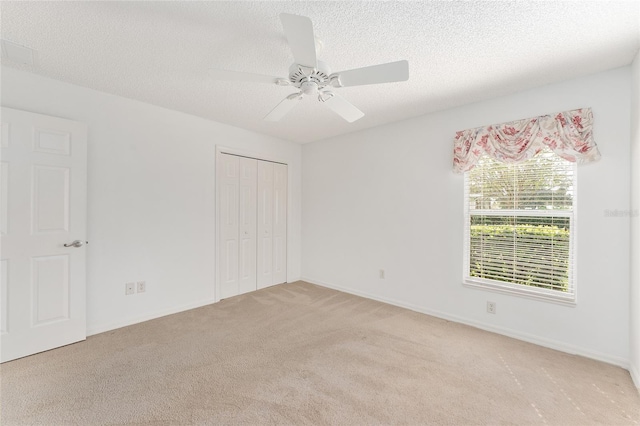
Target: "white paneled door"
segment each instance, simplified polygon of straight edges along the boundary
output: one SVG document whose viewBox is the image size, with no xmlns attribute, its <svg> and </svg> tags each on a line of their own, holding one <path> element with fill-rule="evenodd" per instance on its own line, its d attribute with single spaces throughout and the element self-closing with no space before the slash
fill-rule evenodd
<svg viewBox="0 0 640 426">
<path fill-rule="evenodd" d="M 0 276 L 1 280 L 0 307 L 1 329 L 0 334 L 0 361 L 4 362 L 86 339 L 86 207 L 87 125 L 68 120 L 6 108 L 2 108 L 1 159 L 1 229 Z"/>
<path fill-rule="evenodd" d="M 274 163 L 261 161 L 258 164 L 258 220 L 257 231 L 258 235 L 257 254 L 257 265 L 258 269 L 257 280 L 257 288 L 259 289 L 267 287 L 274 284 L 273 277 L 273 211 L 274 201 L 273 179 Z"/>
<path fill-rule="evenodd" d="M 249 158 L 223 154 L 219 158 L 217 169 L 217 175 L 219 183 L 220 223 L 219 265 L 220 273 L 220 298 L 225 298 L 256 290 L 256 212 L 257 160 Z"/>
<path fill-rule="evenodd" d="M 272 221 L 273 225 L 272 232 L 273 243 L 272 250 L 273 265 L 272 278 L 272 282 L 275 284 L 286 282 L 286 268 L 287 246 L 286 242 L 287 236 L 287 165 L 277 163 L 273 163 L 273 216 Z"/>
<path fill-rule="evenodd" d="M 227 154 L 219 154 L 217 163 L 219 231 L 218 242 L 218 264 L 219 300 L 269 286 L 286 282 L 287 182 L 287 165 Z"/>
<path fill-rule="evenodd" d="M 237 294 L 242 294 L 247 292 L 256 290 L 256 233 L 257 225 L 256 221 L 257 207 L 257 160 L 238 156 L 240 165 L 239 182 L 239 269 L 238 275 L 239 277 L 239 286 Z"/>
<path fill-rule="evenodd" d="M 238 224 L 239 216 L 238 211 L 239 201 L 239 157 L 227 155 L 220 155 L 217 165 L 219 215 L 219 253 L 218 260 L 220 298 L 226 298 L 239 294 L 238 268 L 238 236 L 239 228 Z"/>
</svg>

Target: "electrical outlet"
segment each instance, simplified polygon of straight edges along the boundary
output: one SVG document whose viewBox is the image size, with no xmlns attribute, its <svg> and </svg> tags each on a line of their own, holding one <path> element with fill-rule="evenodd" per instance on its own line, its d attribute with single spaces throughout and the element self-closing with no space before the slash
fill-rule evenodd
<svg viewBox="0 0 640 426">
<path fill-rule="evenodd" d="M 141 293 L 146 291 L 146 281 L 138 281 L 137 284 L 137 293 Z"/>
<path fill-rule="evenodd" d="M 135 293 L 135 283 L 133 282 L 129 282 L 125 284 L 125 295 L 131 295 Z"/>
<path fill-rule="evenodd" d="M 487 312 L 493 314 L 497 313 L 496 312 L 496 304 L 497 303 L 488 301 L 487 304 Z"/>
<path fill-rule="evenodd" d="M 381 279 L 385 279 L 385 271 L 384 269 L 380 269 L 379 272 L 379 278 Z"/>
</svg>

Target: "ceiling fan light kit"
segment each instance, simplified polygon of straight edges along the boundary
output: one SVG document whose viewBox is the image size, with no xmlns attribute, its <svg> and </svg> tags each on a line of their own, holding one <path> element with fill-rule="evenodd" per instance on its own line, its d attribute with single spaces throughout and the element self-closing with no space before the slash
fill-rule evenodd
<svg viewBox="0 0 640 426">
<path fill-rule="evenodd" d="M 318 43 L 314 36 L 312 21 L 307 17 L 291 14 L 281 13 L 280 18 L 289 45 L 293 54 L 295 62 L 289 68 L 289 79 L 248 73 L 216 69 L 212 71 L 212 77 L 218 80 L 257 82 L 275 84 L 281 86 L 293 86 L 300 91 L 289 95 L 263 118 L 267 121 L 278 121 L 291 111 L 304 96 L 317 96 L 318 101 L 350 123 L 364 116 L 363 112 L 330 89 L 334 88 L 404 81 L 409 79 L 408 62 L 405 60 L 344 71 L 332 74 L 328 65 L 316 58 L 316 47 Z"/>
</svg>

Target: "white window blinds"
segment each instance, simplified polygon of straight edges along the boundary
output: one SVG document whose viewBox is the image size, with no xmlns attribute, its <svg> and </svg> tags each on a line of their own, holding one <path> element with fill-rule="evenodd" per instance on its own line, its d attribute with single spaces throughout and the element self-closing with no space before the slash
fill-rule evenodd
<svg viewBox="0 0 640 426">
<path fill-rule="evenodd" d="M 473 169 L 465 173 L 465 263 L 464 280 L 466 284 L 486 287 L 538 297 L 568 302 L 575 302 L 574 239 L 576 231 L 574 217 L 576 202 L 576 165 L 561 158 L 549 149 L 545 149 L 535 156 L 523 162 L 510 164 L 500 162 L 487 156 L 482 157 Z"/>
</svg>

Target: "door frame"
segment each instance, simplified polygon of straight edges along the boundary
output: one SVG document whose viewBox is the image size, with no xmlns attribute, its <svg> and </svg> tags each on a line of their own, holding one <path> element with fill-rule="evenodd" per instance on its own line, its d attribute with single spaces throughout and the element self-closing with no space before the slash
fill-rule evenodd
<svg viewBox="0 0 640 426">
<path fill-rule="evenodd" d="M 286 275 L 288 281 L 290 260 L 289 257 L 290 236 L 289 229 L 289 222 L 292 214 L 291 209 L 291 189 L 292 183 L 288 160 L 280 156 L 262 152 L 231 147 L 220 145 L 216 145 L 215 156 L 214 178 L 215 186 L 215 235 L 214 274 L 215 279 L 214 288 L 214 303 L 220 302 L 220 268 L 217 267 L 220 263 L 220 243 L 219 236 L 221 235 L 220 214 L 220 196 L 221 192 L 220 183 L 217 177 L 219 161 L 222 154 L 227 154 L 287 165 L 287 222 L 286 226 L 287 232 L 287 253 L 286 257 L 287 261 Z"/>
</svg>

